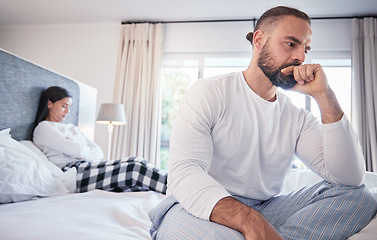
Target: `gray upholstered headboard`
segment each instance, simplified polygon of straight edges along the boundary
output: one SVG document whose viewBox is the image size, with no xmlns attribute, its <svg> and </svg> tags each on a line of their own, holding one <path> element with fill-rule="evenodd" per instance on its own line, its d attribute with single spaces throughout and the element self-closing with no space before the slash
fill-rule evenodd
<svg viewBox="0 0 377 240">
<path fill-rule="evenodd" d="M 59 86 L 68 90 L 72 97 L 73 103 L 70 109 L 71 111 L 63 122 L 68 122 L 78 125 L 79 101 L 80 88 L 76 82 L 68 78 L 48 70 L 0 49 L 0 130 L 11 128 L 11 134 L 14 139 L 19 140 L 31 140 L 32 137 L 33 125 L 41 93 L 50 86 Z"/>
</svg>

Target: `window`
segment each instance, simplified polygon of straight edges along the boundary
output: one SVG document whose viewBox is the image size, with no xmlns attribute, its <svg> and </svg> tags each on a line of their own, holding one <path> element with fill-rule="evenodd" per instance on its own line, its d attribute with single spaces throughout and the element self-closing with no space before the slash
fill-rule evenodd
<svg viewBox="0 0 377 240">
<path fill-rule="evenodd" d="M 167 169 L 167 162 L 169 150 L 169 144 L 171 131 L 174 119 L 177 113 L 179 104 L 181 99 L 187 90 L 190 84 L 198 78 L 198 74 L 199 70 L 198 65 L 196 61 L 179 61 L 175 62 L 165 61 L 162 70 L 162 100 L 161 123 L 161 147 L 160 149 L 161 169 Z"/>
<path fill-rule="evenodd" d="M 235 53 L 233 54 L 167 54 L 164 57 L 162 72 L 162 110 L 161 153 L 161 169 L 167 169 L 167 162 L 169 150 L 169 145 L 170 135 L 174 119 L 177 113 L 180 101 L 186 91 L 191 84 L 198 79 L 216 75 L 245 70 L 249 64 L 250 58 L 247 53 Z M 332 58 L 318 59 L 307 59 L 306 63 L 318 63 L 322 65 L 327 75 L 329 83 L 336 94 L 342 108 L 349 119 L 351 119 L 351 62 L 347 54 L 345 58 L 342 54 L 339 59 Z M 320 114 L 317 104 L 311 97 L 290 91 L 286 91 L 294 104 L 299 107 L 305 108 L 313 112 L 314 115 L 320 118 Z M 299 159 L 294 159 L 292 168 L 306 168 Z"/>
</svg>

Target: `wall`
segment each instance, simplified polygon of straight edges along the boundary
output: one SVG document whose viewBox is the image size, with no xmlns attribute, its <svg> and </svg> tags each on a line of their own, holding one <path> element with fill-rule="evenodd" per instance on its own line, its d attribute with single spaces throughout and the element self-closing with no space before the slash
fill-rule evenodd
<svg viewBox="0 0 377 240">
<path fill-rule="evenodd" d="M 59 73 L 98 89 L 96 113 L 98 112 L 100 104 L 113 101 L 113 96 L 117 61 L 121 27 L 121 23 L 103 23 L 105 24 L 49 25 L 25 26 L 12 26 L 0 27 L 0 47 L 19 56 Z M 107 129 L 105 125 L 95 124 L 95 132 L 94 139 L 106 152 L 107 146 Z"/>
<path fill-rule="evenodd" d="M 74 79 L 80 81 L 98 89 L 97 102 L 97 113 L 101 103 L 112 102 L 113 98 L 116 69 L 121 28 L 121 23 L 103 23 L 98 24 L 50 25 L 26 26 L 6 26 L 0 27 L 0 47 L 6 50 L 45 67 Z M 251 52 L 250 43 L 245 39 L 245 35 L 253 29 L 253 22 L 217 22 L 215 23 L 191 23 L 165 24 L 165 39 L 164 48 L 166 53 L 175 52 Z M 350 28 L 351 20 L 313 20 L 312 25 L 313 34 L 312 45 L 313 53 L 323 55 L 329 50 L 343 52 L 349 55 L 351 47 L 350 36 Z M 107 126 L 96 124 L 96 128 L 94 140 L 106 151 L 107 147 Z"/>
<path fill-rule="evenodd" d="M 214 22 L 210 23 L 193 23 L 165 24 L 165 31 L 164 52 L 168 53 L 175 52 L 239 52 L 250 51 L 250 44 L 245 38 L 246 34 L 253 30 L 253 22 Z"/>
<path fill-rule="evenodd" d="M 165 29 L 165 42 L 164 49 L 166 53 L 175 52 L 213 52 L 217 51 L 222 52 L 250 52 L 250 44 L 245 38 L 246 34 L 253 30 L 253 22 L 248 22 L 223 22 L 201 23 L 166 24 Z M 312 51 L 350 51 L 351 47 L 350 29 L 351 19 L 339 19 L 337 20 L 312 20 L 312 30 L 313 34 L 312 41 Z"/>
</svg>

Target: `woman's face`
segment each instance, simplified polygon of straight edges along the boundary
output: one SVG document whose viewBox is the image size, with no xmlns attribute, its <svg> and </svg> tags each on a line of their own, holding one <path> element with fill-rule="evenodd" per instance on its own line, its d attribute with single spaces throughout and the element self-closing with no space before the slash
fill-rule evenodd
<svg viewBox="0 0 377 240">
<path fill-rule="evenodd" d="M 63 121 L 66 116 L 70 111 L 70 109 L 69 109 L 72 104 L 72 98 L 70 97 L 66 97 L 53 103 L 50 101 L 48 101 L 48 115 L 46 119 L 48 121 L 56 122 L 60 122 Z"/>
</svg>

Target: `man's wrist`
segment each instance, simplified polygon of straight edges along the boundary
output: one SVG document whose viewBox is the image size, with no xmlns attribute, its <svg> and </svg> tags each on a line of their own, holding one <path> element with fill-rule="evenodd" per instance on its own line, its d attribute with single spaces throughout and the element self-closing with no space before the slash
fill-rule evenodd
<svg viewBox="0 0 377 240">
<path fill-rule="evenodd" d="M 243 232 L 247 230 L 246 223 L 250 222 L 248 218 L 252 209 L 248 206 L 240 202 L 232 197 L 225 197 L 218 202 L 213 209 L 209 219 L 212 221 L 224 225 L 239 231 L 243 233 Z"/>
<path fill-rule="evenodd" d="M 283 240 L 279 234 L 268 222 L 261 213 L 231 197 L 225 197 L 218 202 L 215 206 L 210 217 L 211 221 L 221 224 L 236 230 L 242 233 L 247 240 L 252 239 L 264 239 L 272 240 L 276 239 Z"/>
<path fill-rule="evenodd" d="M 316 101 L 320 109 L 322 122 L 325 124 L 333 123 L 338 121 L 343 117 L 344 113 L 341 108 L 335 95 L 335 94 L 331 88 L 328 88 L 327 91 L 321 92 L 317 94 L 313 95 L 313 97 Z"/>
</svg>

